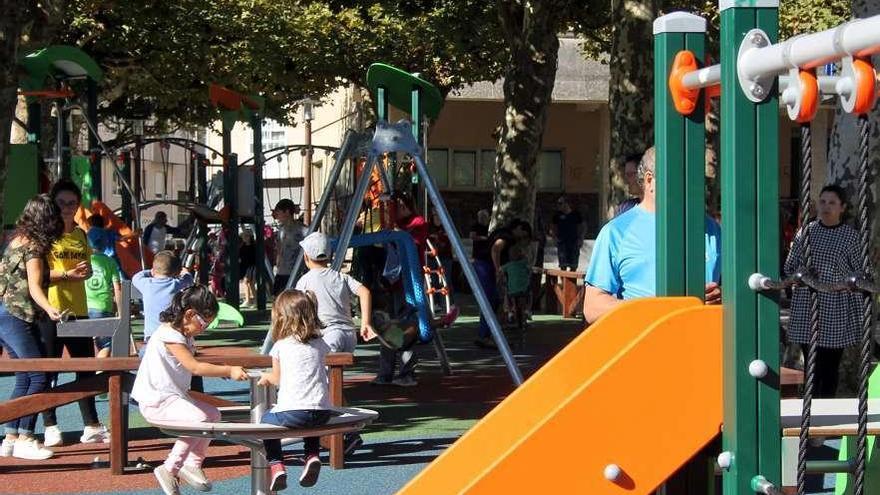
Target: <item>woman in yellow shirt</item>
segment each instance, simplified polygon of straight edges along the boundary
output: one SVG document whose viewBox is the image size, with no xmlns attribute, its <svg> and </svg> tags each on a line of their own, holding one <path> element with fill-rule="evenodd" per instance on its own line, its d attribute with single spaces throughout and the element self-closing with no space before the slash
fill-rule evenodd
<svg viewBox="0 0 880 495">
<path fill-rule="evenodd" d="M 51 305 L 78 319 L 88 317 L 85 282 L 91 275 L 90 257 L 92 253 L 85 232 L 77 226 L 74 218 L 82 199 L 79 187 L 70 179 L 61 179 L 53 186 L 50 196 L 60 211 L 64 226 L 63 235 L 52 244 L 47 259 L 50 268 L 48 298 Z M 47 357 L 61 357 L 65 346 L 70 357 L 95 357 L 93 339 L 88 337 L 57 337 L 57 330 L 55 321 L 40 321 L 41 333 Z M 109 443 L 109 434 L 98 419 L 94 397 L 78 401 L 85 429 L 79 440 L 83 443 Z M 45 445 L 50 447 L 63 444 L 63 440 L 54 409 L 49 409 L 43 413 Z M 91 373 L 77 373 L 77 379 L 88 377 Z"/>
</svg>

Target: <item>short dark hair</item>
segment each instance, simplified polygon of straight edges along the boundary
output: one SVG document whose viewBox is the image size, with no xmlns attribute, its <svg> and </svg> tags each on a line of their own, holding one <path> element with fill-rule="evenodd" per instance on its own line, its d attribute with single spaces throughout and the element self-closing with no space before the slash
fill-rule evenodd
<svg viewBox="0 0 880 495">
<path fill-rule="evenodd" d="M 405 206 L 412 212 L 416 211 L 415 209 L 414 200 L 412 196 L 408 194 L 399 192 L 395 192 L 393 195 L 393 198 L 401 203 Z"/>
<path fill-rule="evenodd" d="M 51 199 L 54 201 L 61 192 L 70 192 L 76 195 L 78 203 L 82 201 L 82 194 L 78 185 L 70 179 L 66 178 L 62 178 L 55 183 L 51 189 L 50 194 Z"/>
<path fill-rule="evenodd" d="M 842 205 L 848 205 L 849 203 L 845 192 L 843 188 L 836 184 L 830 184 L 825 186 L 821 189 L 820 194 L 827 192 L 830 192 L 836 194 Z"/>
<path fill-rule="evenodd" d="M 104 228 L 105 224 L 104 218 L 99 214 L 92 214 L 88 219 L 89 224 L 91 227 Z"/>
<path fill-rule="evenodd" d="M 174 297 L 170 306 L 165 310 L 161 312 L 159 318 L 161 323 L 169 323 L 176 329 L 180 330 L 186 310 L 191 309 L 201 316 L 210 319 L 217 315 L 219 309 L 219 305 L 217 299 L 206 286 L 200 284 L 196 284 L 180 291 Z"/>
<path fill-rule="evenodd" d="M 520 219 L 515 219 L 510 222 L 509 227 L 511 231 L 518 227 L 525 231 L 530 238 L 533 232 L 532 227 L 530 223 L 524 220 Z"/>
<path fill-rule="evenodd" d="M 296 211 L 296 205 L 291 199 L 285 198 L 278 201 L 273 209 L 273 210 L 278 210 L 287 211 L 293 213 Z"/>
<path fill-rule="evenodd" d="M 621 166 L 625 166 L 628 163 L 632 162 L 638 166 L 642 158 L 643 153 L 636 153 L 630 154 L 625 156 L 621 163 Z"/>
</svg>

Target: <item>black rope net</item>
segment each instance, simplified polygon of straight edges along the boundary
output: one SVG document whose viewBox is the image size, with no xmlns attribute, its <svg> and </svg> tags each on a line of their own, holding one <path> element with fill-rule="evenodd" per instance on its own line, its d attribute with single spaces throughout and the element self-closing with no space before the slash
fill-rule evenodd
<svg viewBox="0 0 880 495">
<path fill-rule="evenodd" d="M 809 328 L 804 370 L 805 375 L 797 473 L 797 494 L 804 495 L 807 470 L 807 453 L 813 396 L 815 392 L 817 354 L 820 334 L 818 294 L 825 292 L 856 292 L 862 296 L 862 330 L 860 341 L 860 356 L 858 380 L 858 417 L 855 456 L 852 462 L 854 478 L 853 495 L 864 495 L 867 452 L 868 414 L 868 383 L 873 342 L 872 333 L 872 295 L 880 292 L 880 285 L 875 283 L 869 256 L 869 240 L 870 230 L 868 210 L 869 190 L 869 150 L 870 122 L 866 114 L 858 117 L 859 145 L 858 194 L 857 213 L 861 265 L 858 272 L 850 274 L 842 280 L 834 282 L 821 282 L 813 264 L 810 222 L 810 201 L 812 178 L 812 158 L 811 131 L 808 123 L 801 126 L 801 147 L 802 173 L 800 200 L 803 252 L 802 265 L 791 275 L 781 280 L 764 280 L 762 285 L 764 290 L 782 290 L 795 287 L 803 287 L 808 289 Z"/>
<path fill-rule="evenodd" d="M 861 340 L 858 397 L 858 424 L 856 440 L 856 460 L 854 491 L 854 495 L 863 495 L 867 453 L 868 399 L 868 381 L 872 340 L 871 330 L 872 324 L 872 311 L 871 294 L 862 292 L 863 323 Z M 868 202 L 869 146 L 870 124 L 867 115 L 861 114 L 858 119 L 859 133 L 859 168 L 858 191 L 859 236 L 862 262 L 862 271 L 866 278 L 870 279 L 869 242 L 869 236 L 870 228 L 868 214 Z"/>
</svg>

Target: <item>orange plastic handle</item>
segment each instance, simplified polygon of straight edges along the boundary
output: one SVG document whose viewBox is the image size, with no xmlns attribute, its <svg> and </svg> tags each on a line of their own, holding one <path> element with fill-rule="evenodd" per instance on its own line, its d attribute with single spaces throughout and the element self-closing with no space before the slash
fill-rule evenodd
<svg viewBox="0 0 880 495">
<path fill-rule="evenodd" d="M 696 58 L 692 52 L 687 50 L 682 50 L 677 53 L 673 62 L 668 81 L 669 88 L 675 109 L 682 115 L 689 115 L 695 111 L 699 97 L 700 89 L 686 89 L 683 83 L 683 78 L 685 74 L 698 70 Z"/>
<path fill-rule="evenodd" d="M 877 98 L 876 83 L 877 75 L 874 68 L 869 59 L 854 58 L 853 62 L 854 78 L 854 83 L 856 94 L 855 104 L 853 109 L 853 113 L 859 115 L 868 113 L 872 109 Z"/>
<path fill-rule="evenodd" d="M 798 115 L 796 121 L 799 123 L 805 123 L 811 121 L 816 115 L 818 108 L 819 93 L 818 82 L 814 70 L 800 70 L 798 76 L 800 80 L 802 90 L 801 99 L 801 103 Z"/>
</svg>

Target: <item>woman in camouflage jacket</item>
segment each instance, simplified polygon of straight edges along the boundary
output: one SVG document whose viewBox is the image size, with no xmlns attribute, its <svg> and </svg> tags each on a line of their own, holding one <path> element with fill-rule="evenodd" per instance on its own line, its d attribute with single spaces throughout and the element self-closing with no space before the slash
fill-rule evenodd
<svg viewBox="0 0 880 495">
<path fill-rule="evenodd" d="M 43 358 L 39 331 L 34 322 L 44 313 L 54 320 L 61 319 L 61 313 L 49 303 L 46 291 L 48 284 L 48 269 L 46 265 L 46 255 L 51 245 L 62 233 L 63 225 L 58 209 L 47 195 L 38 195 L 28 202 L 16 224 L 16 228 L 0 259 L 0 344 L 11 358 Z M 36 414 L 11 421 L 5 425 L 5 434 L 0 455 L 38 460 L 50 458 L 54 454 L 37 442 L 33 435 Z M 46 374 L 41 372 L 17 372 L 15 384 L 10 399 L 33 394 L 45 390 L 48 385 Z"/>
</svg>

